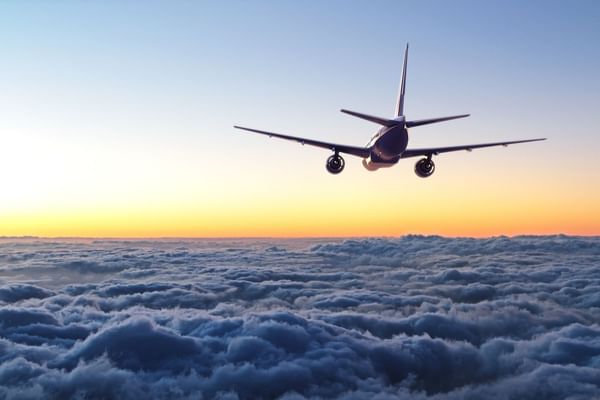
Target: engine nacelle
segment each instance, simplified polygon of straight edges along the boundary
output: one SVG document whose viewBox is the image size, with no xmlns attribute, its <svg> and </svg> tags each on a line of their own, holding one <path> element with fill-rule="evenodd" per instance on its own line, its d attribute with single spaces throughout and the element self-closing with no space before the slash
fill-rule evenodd
<svg viewBox="0 0 600 400">
<path fill-rule="evenodd" d="M 424 178 L 431 176 L 434 173 L 435 169 L 435 165 L 433 161 L 429 158 L 424 158 L 417 161 L 417 162 L 414 169 L 417 176 Z"/>
<path fill-rule="evenodd" d="M 341 173 L 345 166 L 345 162 L 343 158 L 338 154 L 334 154 L 327 159 L 326 165 L 327 171 L 333 174 L 336 174 Z"/>
</svg>

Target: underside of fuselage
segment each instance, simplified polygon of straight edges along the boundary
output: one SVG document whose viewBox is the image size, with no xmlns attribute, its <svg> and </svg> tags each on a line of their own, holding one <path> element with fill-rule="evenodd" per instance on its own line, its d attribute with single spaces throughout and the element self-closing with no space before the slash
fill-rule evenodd
<svg viewBox="0 0 600 400">
<path fill-rule="evenodd" d="M 392 166 L 396 164 L 398 160 L 391 162 L 382 162 L 374 161 L 373 158 L 369 157 L 362 160 L 362 164 L 364 168 L 370 171 L 375 171 L 381 168 L 387 168 Z"/>
</svg>

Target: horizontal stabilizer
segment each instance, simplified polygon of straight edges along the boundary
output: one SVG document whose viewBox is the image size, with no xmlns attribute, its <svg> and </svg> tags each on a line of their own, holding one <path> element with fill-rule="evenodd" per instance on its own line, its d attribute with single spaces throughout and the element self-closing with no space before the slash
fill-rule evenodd
<svg viewBox="0 0 600 400">
<path fill-rule="evenodd" d="M 369 121 L 377 124 L 389 127 L 396 125 L 400 122 L 395 120 L 370 115 L 344 109 L 341 109 L 340 111 L 349 115 Z"/>
<path fill-rule="evenodd" d="M 456 119 L 468 117 L 471 114 L 465 114 L 463 115 L 459 115 L 444 117 L 427 119 L 411 121 L 407 121 L 406 123 L 406 127 L 409 128 L 419 126 L 436 123 Z"/>
</svg>

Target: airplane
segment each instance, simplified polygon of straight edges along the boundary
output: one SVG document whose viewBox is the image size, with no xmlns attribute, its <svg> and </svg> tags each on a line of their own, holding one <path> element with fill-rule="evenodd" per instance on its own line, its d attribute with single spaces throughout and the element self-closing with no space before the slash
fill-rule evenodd
<svg viewBox="0 0 600 400">
<path fill-rule="evenodd" d="M 410 157 L 423 156 L 415 165 L 414 170 L 417 176 L 424 178 L 431 176 L 435 170 L 435 165 L 431 157 L 442 153 L 465 150 L 469 151 L 478 148 L 507 145 L 547 140 L 543 138 L 443 147 L 417 148 L 407 148 L 409 137 L 407 129 L 420 126 L 467 117 L 471 114 L 465 114 L 418 120 L 408 120 L 404 114 L 404 105 L 408 51 L 409 47 L 407 43 L 404 55 L 403 67 L 395 110 L 395 116 L 391 118 L 385 118 L 343 109 L 339 110 L 349 115 L 369 121 L 382 126 L 373 136 L 365 147 L 361 147 L 338 144 L 239 126 L 235 125 L 234 128 L 278 138 L 294 141 L 304 144 L 332 150 L 334 154 L 327 159 L 326 166 L 327 171 L 333 174 L 339 174 L 345 168 L 345 162 L 340 153 L 361 157 L 363 166 L 370 171 L 395 165 L 399 160 Z"/>
</svg>

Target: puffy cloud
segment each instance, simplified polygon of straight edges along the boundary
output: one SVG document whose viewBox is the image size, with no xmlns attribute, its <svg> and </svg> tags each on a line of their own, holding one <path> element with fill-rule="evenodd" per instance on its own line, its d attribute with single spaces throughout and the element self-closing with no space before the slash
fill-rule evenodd
<svg viewBox="0 0 600 400">
<path fill-rule="evenodd" d="M 16 308 L 10 307 L 5 307 L 0 310 L 0 326 L 4 330 L 16 327 L 29 326 L 36 324 L 42 324 L 57 325 L 58 323 L 57 319 L 51 314 L 40 309 L 29 307 Z"/>
<path fill-rule="evenodd" d="M 0 301 L 7 303 L 11 303 L 26 299 L 33 298 L 42 298 L 49 297 L 52 293 L 52 292 L 43 288 L 34 285 L 18 284 L 11 284 L 11 285 L 0 286 Z"/>
<path fill-rule="evenodd" d="M 317 399 L 322 398 L 359 399 L 481 399 L 589 398 L 600 395 L 600 238 L 556 236 L 477 239 L 409 236 L 396 239 L 332 240 L 230 240 L 92 241 L 0 240 L 0 399 L 71 398 Z"/>
</svg>

